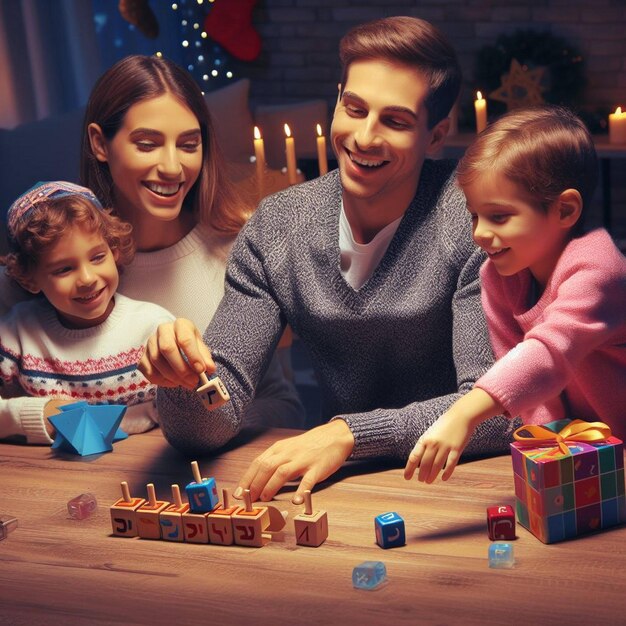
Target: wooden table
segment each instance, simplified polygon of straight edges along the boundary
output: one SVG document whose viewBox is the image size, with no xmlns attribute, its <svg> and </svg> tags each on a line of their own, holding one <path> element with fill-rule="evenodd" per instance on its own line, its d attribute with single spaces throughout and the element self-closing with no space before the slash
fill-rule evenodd
<svg viewBox="0 0 626 626">
<path fill-rule="evenodd" d="M 189 461 L 171 449 L 158 430 L 114 444 L 114 452 L 94 457 L 55 456 L 48 447 L 0 445 L 0 513 L 17 516 L 19 527 L 0 543 L 0 625 L 79 624 L 473 624 L 626 624 L 626 527 L 546 547 L 519 525 L 514 546 L 517 564 L 513 570 L 489 569 L 487 557 L 486 506 L 513 503 L 513 483 L 510 456 L 466 463 L 459 467 L 450 483 L 427 486 L 403 481 L 400 468 L 367 464 L 347 466 L 334 481 L 326 483 L 314 493 L 314 507 L 328 510 L 330 537 L 319 549 L 296 546 L 290 519 L 284 540 L 258 549 L 118 538 L 111 535 L 109 507 L 119 496 L 119 482 L 127 479 L 134 494 L 145 495 L 145 483 L 155 482 L 158 496 L 166 500 L 172 482 L 183 485 L 191 480 Z M 277 430 L 249 437 L 242 447 L 199 460 L 203 475 L 216 476 L 218 487 L 232 487 L 249 462 L 272 441 L 291 433 Z M 395 510 L 406 520 L 407 546 L 384 551 L 375 544 L 373 516 Z M 353 567 L 368 559 L 385 562 L 390 582 L 376 592 L 354 590 L 350 579 Z M 100 506 L 90 519 L 75 521 L 68 516 L 66 502 L 82 492 L 94 492 Z M 289 491 L 278 495 L 278 506 L 295 515 L 300 510 L 289 502 Z"/>
</svg>

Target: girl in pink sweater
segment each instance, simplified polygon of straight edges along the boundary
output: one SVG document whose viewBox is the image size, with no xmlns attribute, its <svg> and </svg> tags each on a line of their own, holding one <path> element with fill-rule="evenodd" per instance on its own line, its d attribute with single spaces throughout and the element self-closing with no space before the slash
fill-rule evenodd
<svg viewBox="0 0 626 626">
<path fill-rule="evenodd" d="M 481 270 L 482 300 L 497 363 L 418 440 L 406 465 L 405 478 L 410 479 L 419 466 L 418 479 L 430 484 L 444 467 L 443 480 L 449 479 L 466 444 L 478 424 L 498 414 L 521 417 L 524 423 L 543 424 L 563 417 L 606 422 L 617 437 L 626 437 L 626 260 L 605 230 L 599 229 L 583 234 L 581 217 L 595 190 L 598 166 L 593 141 L 582 121 L 569 111 L 558 106 L 511 112 L 487 128 L 468 149 L 458 168 L 458 181 L 467 199 L 467 206 L 472 218 L 474 240 L 489 256 Z"/>
</svg>

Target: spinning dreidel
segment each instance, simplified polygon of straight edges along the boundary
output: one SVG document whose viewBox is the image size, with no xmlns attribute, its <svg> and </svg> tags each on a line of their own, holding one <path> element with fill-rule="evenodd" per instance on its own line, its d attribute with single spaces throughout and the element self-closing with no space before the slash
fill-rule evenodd
<svg viewBox="0 0 626 626">
<path fill-rule="evenodd" d="M 318 547 L 328 538 L 328 521 L 326 511 L 319 511 L 313 512 L 312 505 L 311 490 L 304 491 L 305 512 L 294 517 L 294 524 L 296 539 L 296 543 L 303 546 Z"/>
<path fill-rule="evenodd" d="M 154 484 L 147 484 L 148 500 L 138 508 L 136 512 L 137 526 L 137 535 L 142 538 L 157 539 L 161 539 L 160 516 L 161 512 L 168 508 L 170 503 L 166 501 L 161 501 L 157 500 L 155 492 Z"/>
<path fill-rule="evenodd" d="M 182 502 L 180 490 L 178 484 L 172 484 L 172 492 L 173 502 L 164 510 L 160 514 L 159 518 L 161 534 L 162 539 L 168 541 L 184 541 L 184 535 L 182 515 L 189 511 L 189 504 Z"/>
<path fill-rule="evenodd" d="M 218 505 L 212 512 L 207 514 L 206 520 L 208 531 L 209 542 L 214 544 L 223 545 L 230 545 L 234 543 L 233 524 L 232 517 L 235 512 L 239 511 L 240 505 L 230 506 L 229 497 L 229 493 L 227 489 L 222 489 L 222 495 L 223 501 L 222 506 Z"/>
<path fill-rule="evenodd" d="M 217 490 L 216 482 L 214 478 L 202 478 L 197 461 L 193 461 L 191 464 L 194 481 L 188 484 L 185 488 L 189 502 L 191 512 L 196 513 L 207 513 L 212 511 L 218 504 L 219 500 Z"/>
<path fill-rule="evenodd" d="M 203 372 L 200 376 L 201 386 L 197 388 L 196 392 L 200 395 L 205 407 L 209 410 L 214 409 L 224 404 L 230 400 L 230 396 L 228 391 L 219 377 L 215 373 L 209 377 Z"/>
<path fill-rule="evenodd" d="M 266 530 L 270 523 L 270 519 L 268 507 L 252 507 L 251 501 L 250 490 L 246 488 L 244 495 L 245 508 L 241 508 L 236 512 L 232 516 L 234 543 L 242 546 L 261 547 L 267 542 L 267 538 L 263 536 L 263 532 Z"/>
<path fill-rule="evenodd" d="M 110 508 L 113 534 L 122 537 L 133 537 L 137 536 L 136 510 L 146 502 L 143 498 L 132 498 L 129 489 L 127 481 L 121 482 L 122 497 L 113 504 Z"/>
</svg>

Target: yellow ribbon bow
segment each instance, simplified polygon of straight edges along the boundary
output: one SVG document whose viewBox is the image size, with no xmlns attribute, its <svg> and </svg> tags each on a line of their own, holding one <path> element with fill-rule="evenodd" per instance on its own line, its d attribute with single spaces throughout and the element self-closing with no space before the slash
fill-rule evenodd
<svg viewBox="0 0 626 626">
<path fill-rule="evenodd" d="M 566 455 L 572 454 L 565 442 L 599 442 L 606 441 L 611 435 L 611 431 L 609 426 L 602 422 L 588 422 L 576 419 L 572 421 L 557 433 L 541 425 L 525 425 L 518 428 L 514 433 L 515 440 L 525 444 L 539 445 L 544 444 L 556 444 L 562 453 Z"/>
</svg>

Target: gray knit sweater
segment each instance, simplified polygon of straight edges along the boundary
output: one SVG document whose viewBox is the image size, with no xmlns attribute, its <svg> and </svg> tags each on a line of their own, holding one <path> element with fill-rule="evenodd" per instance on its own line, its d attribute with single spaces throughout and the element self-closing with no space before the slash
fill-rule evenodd
<svg viewBox="0 0 626 626">
<path fill-rule="evenodd" d="M 473 244 L 464 198 L 454 183 L 454 163 L 449 161 L 425 161 L 416 197 L 408 208 L 379 266 L 360 290 L 353 290 L 340 273 L 339 220 L 342 190 L 338 170 L 265 199 L 235 242 L 227 270 L 225 296 L 203 338 L 212 350 L 219 374 L 230 392 L 232 401 L 208 413 L 194 393 L 180 388 L 159 390 L 158 401 L 162 430 L 172 445 L 188 453 L 201 453 L 223 445 L 240 431 L 246 420 L 245 411 L 286 324 L 290 325 L 309 349 L 322 396 L 322 416 L 327 419 L 340 416 L 347 422 L 356 439 L 352 458 L 393 457 L 405 460 L 417 439 L 493 362 L 479 295 L 478 270 L 483 258 Z M 480 425 L 465 454 L 487 454 L 507 451 L 510 438 L 510 420 L 499 417 Z"/>
</svg>

